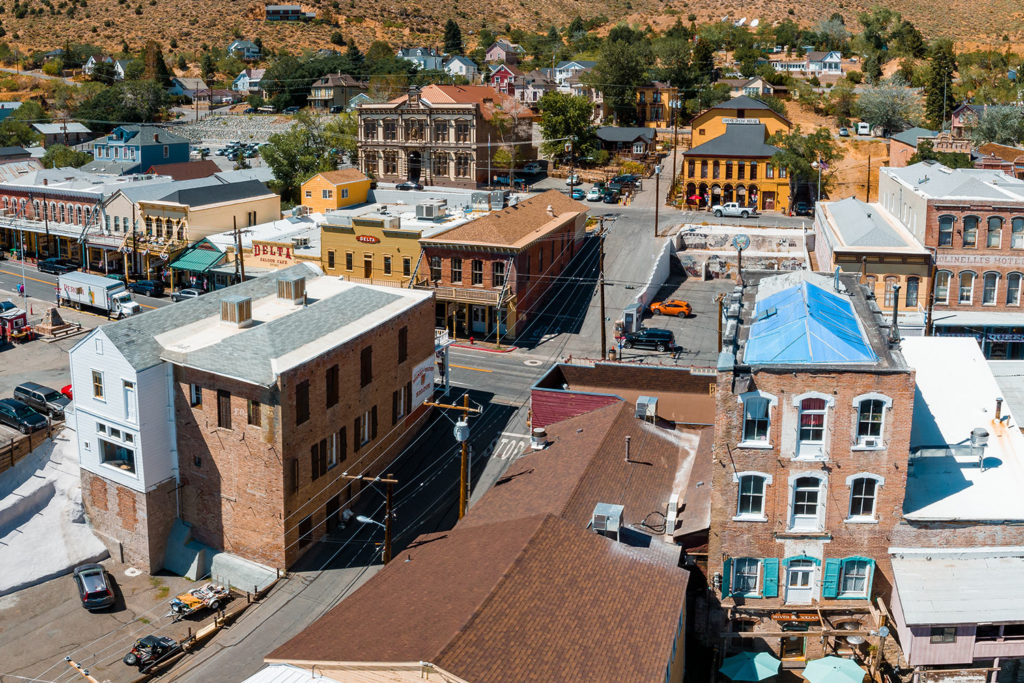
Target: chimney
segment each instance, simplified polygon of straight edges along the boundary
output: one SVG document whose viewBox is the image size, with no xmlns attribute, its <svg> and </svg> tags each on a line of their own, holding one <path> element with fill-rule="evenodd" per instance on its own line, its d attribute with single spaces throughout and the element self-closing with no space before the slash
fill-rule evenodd
<svg viewBox="0 0 1024 683">
<path fill-rule="evenodd" d="M 302 305 L 305 301 L 305 277 L 301 275 L 292 275 L 288 276 L 283 276 L 278 279 L 278 299 L 289 301 L 296 305 Z"/>
<path fill-rule="evenodd" d="M 159 135 L 158 133 L 154 133 L 153 138 L 155 143 L 159 143 Z"/>
<path fill-rule="evenodd" d="M 630 463 L 634 462 L 630 456 L 630 452 L 631 436 L 627 435 L 625 437 L 625 462 Z"/>
<path fill-rule="evenodd" d="M 1001 411 L 1003 400 L 1003 398 L 999 397 L 996 400 L 995 417 L 995 421 L 998 422 L 1001 420 Z"/>
<path fill-rule="evenodd" d="M 221 300 L 221 321 L 233 325 L 238 328 L 247 328 L 253 324 L 251 306 L 251 297 L 229 296 Z"/>
<path fill-rule="evenodd" d="M 892 321 L 889 333 L 888 342 L 891 346 L 897 346 L 900 342 L 900 336 L 897 319 L 898 315 L 900 285 L 894 285 L 893 290 L 893 304 Z"/>
<path fill-rule="evenodd" d="M 44 186 L 48 185 L 48 178 L 43 178 L 43 184 Z"/>
<path fill-rule="evenodd" d="M 542 427 L 532 428 L 531 445 L 532 450 L 543 450 L 548 444 L 546 437 L 546 430 Z"/>
</svg>

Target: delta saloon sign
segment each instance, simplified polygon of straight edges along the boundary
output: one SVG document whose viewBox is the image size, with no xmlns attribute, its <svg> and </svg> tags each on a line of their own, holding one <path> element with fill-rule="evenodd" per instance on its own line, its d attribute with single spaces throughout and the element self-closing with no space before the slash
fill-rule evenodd
<svg viewBox="0 0 1024 683">
<path fill-rule="evenodd" d="M 257 263 L 272 266 L 288 266 L 294 264 L 294 258 L 293 245 L 290 243 L 278 243 L 253 241 L 252 246 L 252 257 Z"/>
</svg>

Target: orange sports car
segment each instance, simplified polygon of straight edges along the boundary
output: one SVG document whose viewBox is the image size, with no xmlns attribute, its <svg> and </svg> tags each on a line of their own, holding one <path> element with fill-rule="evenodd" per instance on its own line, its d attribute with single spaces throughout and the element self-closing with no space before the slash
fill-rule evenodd
<svg viewBox="0 0 1024 683">
<path fill-rule="evenodd" d="M 691 306 L 688 302 L 681 300 L 666 300 L 651 304 L 650 309 L 653 315 L 658 315 L 689 316 L 692 312 Z"/>
</svg>

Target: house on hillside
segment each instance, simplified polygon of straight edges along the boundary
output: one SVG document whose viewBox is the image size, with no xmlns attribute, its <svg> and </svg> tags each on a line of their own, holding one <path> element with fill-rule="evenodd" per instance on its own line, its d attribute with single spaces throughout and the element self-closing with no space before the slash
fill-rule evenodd
<svg viewBox="0 0 1024 683">
<path fill-rule="evenodd" d="M 485 55 L 485 61 L 490 62 L 498 62 L 506 64 L 516 64 L 525 53 L 525 49 L 520 45 L 501 39 L 500 39 L 487 48 Z"/>
<path fill-rule="evenodd" d="M 98 63 L 103 63 L 112 64 L 114 60 L 108 55 L 91 55 L 86 61 L 82 68 L 83 73 L 88 76 L 92 75 L 95 68 Z"/>
<path fill-rule="evenodd" d="M 317 80 L 313 83 L 308 100 L 309 106 L 316 110 L 339 111 L 339 108 L 348 110 L 352 99 L 359 94 L 366 93 L 368 89 L 368 83 L 359 80 L 348 74 L 334 73 Z"/>
<path fill-rule="evenodd" d="M 244 94 L 258 94 L 261 90 L 261 82 L 266 69 L 246 68 L 238 74 L 232 82 L 231 89 L 236 92 Z"/>
<path fill-rule="evenodd" d="M 629 127 L 606 126 L 597 128 L 596 133 L 603 149 L 614 155 L 637 159 L 645 159 L 649 153 L 654 151 L 656 133 L 653 129 L 645 127 Z"/>
<path fill-rule="evenodd" d="M 807 53 L 806 58 L 806 70 L 812 74 L 817 73 L 838 74 L 842 74 L 842 53 L 838 51 L 812 51 Z"/>
<path fill-rule="evenodd" d="M 467 79 L 471 83 L 476 82 L 480 76 L 480 72 L 475 62 L 467 57 L 461 56 L 452 56 L 444 65 L 444 71 L 452 76 L 461 76 Z"/>
<path fill-rule="evenodd" d="M 304 11 L 302 5 L 265 5 L 265 21 L 308 21 L 316 18 L 316 13 Z"/>
<path fill-rule="evenodd" d="M 428 48 L 421 47 L 417 48 L 402 48 L 398 50 L 397 57 L 416 64 L 421 71 L 441 71 L 444 67 L 444 56 L 437 50 L 433 48 Z"/>
<path fill-rule="evenodd" d="M 716 85 L 725 85 L 729 87 L 731 97 L 738 97 L 744 95 L 752 97 L 757 97 L 765 95 L 778 95 L 788 94 L 788 89 L 784 86 L 774 86 L 761 77 L 755 77 L 751 78 L 725 78 L 717 80 Z"/>
<path fill-rule="evenodd" d="M 169 95 L 186 97 L 191 100 L 199 99 L 203 99 L 203 93 L 208 100 L 210 88 L 202 78 L 178 77 L 171 78 L 171 85 L 168 90 Z"/>
<path fill-rule="evenodd" d="M 546 72 L 551 72 L 550 68 L 532 71 L 516 81 L 514 88 L 514 95 L 516 99 L 526 104 L 535 105 L 545 94 L 556 90 L 556 84 Z"/>
<path fill-rule="evenodd" d="M 32 128 L 42 136 L 42 146 L 47 147 L 53 144 L 63 144 L 69 146 L 73 146 L 92 138 L 92 132 L 84 125 L 78 122 L 65 122 L 63 123 L 40 123 L 32 124 Z"/>
<path fill-rule="evenodd" d="M 127 71 L 132 61 L 128 59 L 121 59 L 114 61 L 114 78 L 118 81 L 122 81 L 126 79 L 127 75 Z"/>
<path fill-rule="evenodd" d="M 258 61 L 261 57 L 261 51 L 259 46 L 253 41 L 236 39 L 228 45 L 227 50 L 228 54 L 232 55 L 244 61 Z"/>
<path fill-rule="evenodd" d="M 913 127 L 907 130 L 892 135 L 889 139 L 889 165 L 895 167 L 907 166 L 911 157 L 916 153 L 920 140 L 924 139 L 933 140 L 938 132 L 920 127 Z"/>
<path fill-rule="evenodd" d="M 592 70 L 596 65 L 596 61 L 578 60 L 564 61 L 557 64 L 553 71 L 552 78 L 558 86 L 563 86 L 567 84 L 571 78 L 585 72 Z"/>
<path fill-rule="evenodd" d="M 525 75 L 518 69 L 514 66 L 507 64 L 501 64 L 489 67 L 491 72 L 490 77 L 490 83 L 494 90 L 510 96 L 514 96 L 517 83 L 524 79 Z"/>
</svg>

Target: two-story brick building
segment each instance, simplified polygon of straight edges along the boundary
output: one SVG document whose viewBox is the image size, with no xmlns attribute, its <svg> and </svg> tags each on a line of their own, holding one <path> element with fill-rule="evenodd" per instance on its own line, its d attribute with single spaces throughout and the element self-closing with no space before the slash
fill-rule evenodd
<svg viewBox="0 0 1024 683">
<path fill-rule="evenodd" d="M 950 169 L 935 162 L 923 162 L 902 168 L 882 168 L 879 177 L 879 203 L 906 226 L 918 241 L 932 252 L 936 271 L 933 287 L 933 323 L 936 334 L 975 336 L 982 345 L 986 357 L 992 359 L 1024 359 L 1024 321 L 1021 292 L 1024 275 L 1024 181 L 997 171 L 970 169 Z"/>
<path fill-rule="evenodd" d="M 731 304 L 719 364 L 708 573 L 723 610 L 723 647 L 737 651 L 739 639 L 758 637 L 783 659 L 798 663 L 849 645 L 832 630 L 860 633 L 864 637 L 878 625 L 872 606 L 876 597 L 891 594 L 892 578 L 887 542 L 902 510 L 914 398 L 914 374 L 879 323 L 855 275 L 825 276 L 802 271 L 784 274 L 743 272 L 744 287 Z"/>
<path fill-rule="evenodd" d="M 429 85 L 421 88 L 412 88 L 409 93 L 387 103 L 363 104 L 358 107 L 359 125 L 358 155 L 360 169 L 369 176 L 385 182 L 415 181 L 423 184 L 471 188 L 488 181 L 494 153 L 501 145 L 517 145 L 519 158 L 528 158 L 534 155 L 531 139 L 531 126 L 535 115 L 525 105 L 486 86 L 451 86 Z"/>
<path fill-rule="evenodd" d="M 511 339 L 523 333 L 544 301 L 547 290 L 557 283 L 582 246 L 586 234 L 587 206 L 551 189 L 517 204 L 421 240 L 422 255 L 413 274 L 414 286 L 436 293 L 436 326 L 447 328 L 453 337 Z"/>
<path fill-rule="evenodd" d="M 70 351 L 84 504 L 93 527 L 111 547 L 123 549 L 126 560 L 154 572 L 162 567 L 170 530 L 176 518 L 191 526 L 190 537 L 215 551 L 225 551 L 261 564 L 284 569 L 293 563 L 316 539 L 336 526 L 341 512 L 362 487 L 338 474 L 382 475 L 427 412 L 421 403 L 432 394 L 434 358 L 433 304 L 430 292 L 359 285 L 323 275 L 317 266 L 303 264 L 94 330 Z"/>
</svg>

